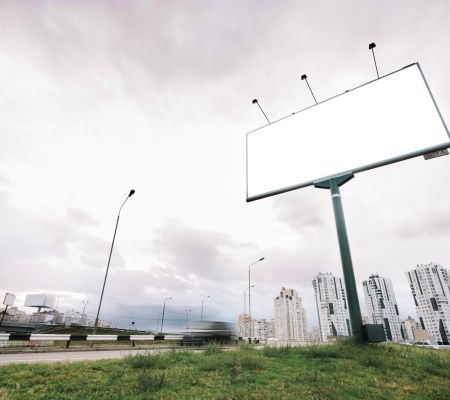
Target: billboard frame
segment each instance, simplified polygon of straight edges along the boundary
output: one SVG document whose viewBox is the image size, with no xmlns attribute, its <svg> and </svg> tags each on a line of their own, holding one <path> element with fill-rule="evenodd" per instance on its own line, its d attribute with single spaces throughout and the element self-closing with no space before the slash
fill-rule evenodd
<svg viewBox="0 0 450 400">
<path fill-rule="evenodd" d="M 351 89 L 293 113 L 287 116 L 281 118 L 269 124 L 267 124 L 251 131 L 247 132 L 246 137 L 246 201 L 250 202 L 273 196 L 291 191 L 309 186 L 315 185 L 315 183 L 348 174 L 355 174 L 387 165 L 424 155 L 433 152 L 450 148 L 450 133 L 424 75 L 419 63 L 415 62 L 381 77 L 367 82 Z M 276 189 L 255 195 L 249 196 L 248 188 L 249 186 L 249 179 L 248 172 L 249 168 L 248 145 L 248 136 L 268 126 L 276 123 L 297 114 L 339 97 L 406 69 L 416 65 L 425 84 L 427 91 L 431 98 L 435 109 L 438 115 L 444 129 L 448 137 L 448 141 L 432 146 L 421 149 L 383 160 L 367 164 L 344 171 L 339 171 L 330 175 L 316 178 L 306 181 Z"/>
</svg>

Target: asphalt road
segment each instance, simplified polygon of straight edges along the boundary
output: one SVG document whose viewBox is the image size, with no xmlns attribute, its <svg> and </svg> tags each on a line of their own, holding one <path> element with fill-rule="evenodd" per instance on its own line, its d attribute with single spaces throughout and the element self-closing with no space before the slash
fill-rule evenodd
<svg viewBox="0 0 450 400">
<path fill-rule="evenodd" d="M 30 353 L 8 354 L 0 354 L 0 365 L 5 365 L 13 363 L 43 363 L 66 362 L 71 362 L 87 360 L 115 359 L 137 354 L 159 352 L 163 351 L 161 349 L 155 350 L 142 350 L 137 349 L 135 350 L 129 349 L 131 350 L 113 350 L 69 352 Z"/>
</svg>

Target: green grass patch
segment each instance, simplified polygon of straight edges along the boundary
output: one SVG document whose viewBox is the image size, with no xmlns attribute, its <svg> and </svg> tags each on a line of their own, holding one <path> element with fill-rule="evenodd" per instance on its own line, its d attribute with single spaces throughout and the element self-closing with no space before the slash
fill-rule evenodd
<svg viewBox="0 0 450 400">
<path fill-rule="evenodd" d="M 183 349 L 153 354 L 145 354 L 128 357 L 122 360 L 50 364 L 11 365 L 0 367 L 0 400 L 37 399 L 53 400 L 78 399 L 137 400 L 142 399 L 265 399 L 317 399 L 450 399 L 450 352 L 395 345 L 353 345 L 346 342 L 323 346 L 267 348 L 257 350 L 250 346 L 244 346 L 236 350 L 224 351 L 214 344 L 208 345 L 202 353 Z"/>
</svg>

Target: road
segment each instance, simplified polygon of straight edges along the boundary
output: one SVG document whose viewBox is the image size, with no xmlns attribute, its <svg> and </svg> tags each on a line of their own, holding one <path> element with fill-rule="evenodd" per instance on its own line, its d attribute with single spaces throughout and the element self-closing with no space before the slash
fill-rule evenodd
<svg viewBox="0 0 450 400">
<path fill-rule="evenodd" d="M 0 354 L 0 365 L 5 365 L 13 363 L 43 363 L 66 362 L 70 362 L 88 360 L 112 359 L 123 358 L 127 356 L 146 353 L 161 352 L 162 349 L 153 350 L 132 349 L 128 350 L 112 350 L 68 352 L 31 353 L 5 354 Z"/>
</svg>

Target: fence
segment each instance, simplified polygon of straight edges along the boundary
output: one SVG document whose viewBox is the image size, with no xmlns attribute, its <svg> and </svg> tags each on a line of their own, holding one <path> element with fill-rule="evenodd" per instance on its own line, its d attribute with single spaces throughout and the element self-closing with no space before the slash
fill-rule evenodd
<svg viewBox="0 0 450 400">
<path fill-rule="evenodd" d="M 0 333 L 0 342 L 15 341 L 62 341 L 66 342 L 66 348 L 69 348 L 71 341 L 88 341 L 92 342 L 99 341 L 131 341 L 134 348 L 136 341 L 180 341 L 183 339 L 183 335 L 172 334 L 166 335 L 82 335 L 60 334 L 40 334 L 18 333 Z"/>
</svg>

